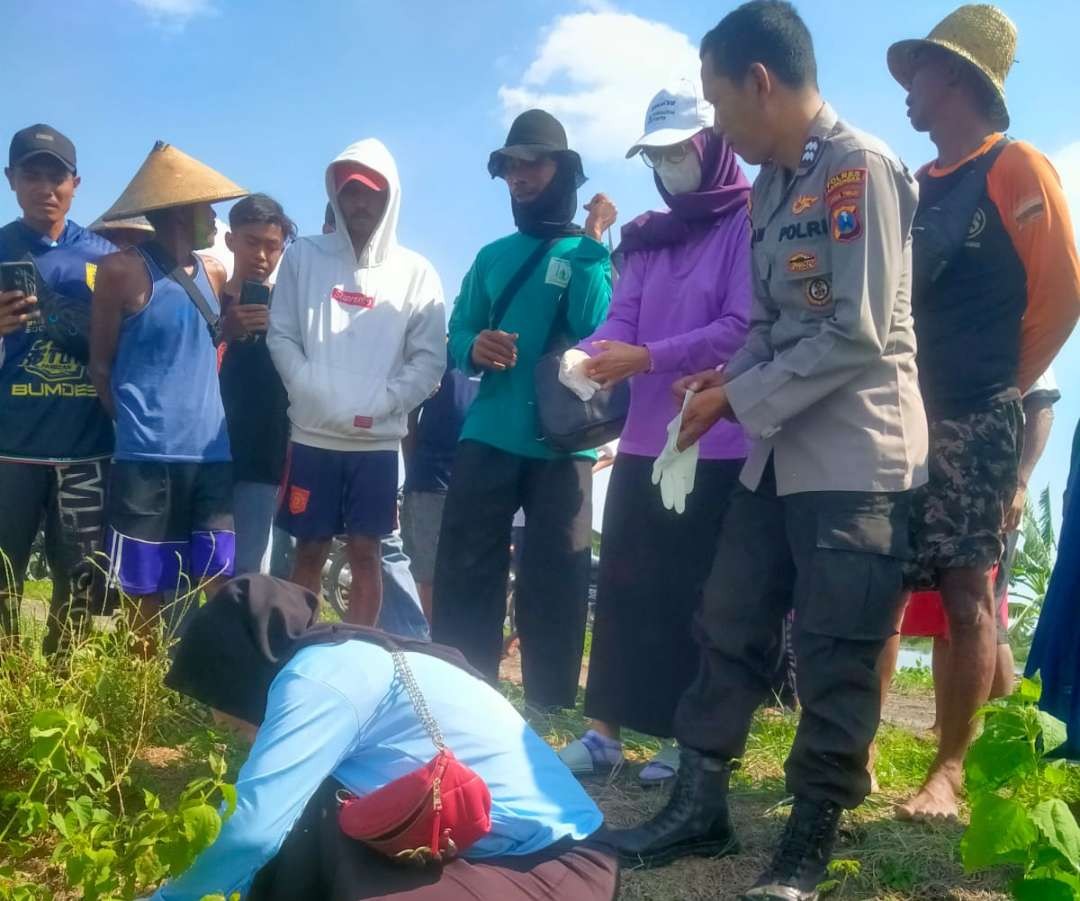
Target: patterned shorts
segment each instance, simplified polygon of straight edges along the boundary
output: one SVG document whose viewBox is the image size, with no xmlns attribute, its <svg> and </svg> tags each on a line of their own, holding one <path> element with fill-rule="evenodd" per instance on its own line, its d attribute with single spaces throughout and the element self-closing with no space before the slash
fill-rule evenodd
<svg viewBox="0 0 1080 901">
<path fill-rule="evenodd" d="M 1019 461 L 1023 436 L 1023 413 L 1020 401 L 1012 401 L 954 419 L 941 419 L 930 423 L 929 481 L 914 492 L 911 530 L 914 561 L 907 571 L 907 581 L 914 588 L 936 587 L 940 570 L 966 567 L 989 568 L 999 561 L 1003 552 L 1003 518 L 1017 490 Z"/>
</svg>

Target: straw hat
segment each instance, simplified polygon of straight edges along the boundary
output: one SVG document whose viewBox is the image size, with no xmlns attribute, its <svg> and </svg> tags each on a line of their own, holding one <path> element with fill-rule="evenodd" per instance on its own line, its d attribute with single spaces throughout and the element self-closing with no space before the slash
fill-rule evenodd
<svg viewBox="0 0 1080 901">
<path fill-rule="evenodd" d="M 249 192 L 209 167 L 168 144 L 158 141 L 119 199 L 100 218 L 107 222 L 169 208 L 221 201 L 246 196 Z"/>
<path fill-rule="evenodd" d="M 1015 59 L 1017 32 L 1015 25 L 1001 10 L 991 5 L 974 4 L 962 6 L 950 14 L 933 29 L 925 40 L 906 40 L 895 43 L 888 49 L 887 62 L 891 73 L 904 88 L 909 90 L 916 67 L 915 52 L 929 45 L 938 46 L 959 57 L 972 66 L 986 81 L 998 98 L 1000 109 L 994 113 L 1001 129 L 1008 128 L 1009 116 L 1005 101 L 1005 78 Z"/>
<path fill-rule="evenodd" d="M 135 216 L 128 218 L 115 219 L 107 221 L 101 216 L 88 226 L 88 230 L 97 233 L 106 233 L 117 230 L 152 233 L 154 232 L 154 228 L 144 216 Z"/>
</svg>

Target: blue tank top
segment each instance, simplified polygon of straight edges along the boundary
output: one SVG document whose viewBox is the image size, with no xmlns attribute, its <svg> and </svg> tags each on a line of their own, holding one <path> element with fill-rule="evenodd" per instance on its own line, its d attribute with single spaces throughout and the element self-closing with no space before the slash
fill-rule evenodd
<svg viewBox="0 0 1080 901">
<path fill-rule="evenodd" d="M 165 462 L 229 462 L 230 450 L 217 370 L 217 354 L 205 321 L 183 288 L 166 274 L 147 254 L 139 249 L 153 286 L 147 306 L 124 320 L 112 372 L 112 389 L 116 413 L 116 439 L 114 460 L 153 460 Z M 219 312 L 218 299 L 208 279 L 202 262 L 197 254 L 194 281 L 215 313 Z"/>
</svg>

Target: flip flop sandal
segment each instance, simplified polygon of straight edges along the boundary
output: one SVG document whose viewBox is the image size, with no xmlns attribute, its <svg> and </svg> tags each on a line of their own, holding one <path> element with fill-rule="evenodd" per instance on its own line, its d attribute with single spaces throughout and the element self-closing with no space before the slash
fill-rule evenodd
<svg viewBox="0 0 1080 901">
<path fill-rule="evenodd" d="M 643 769 L 639 775 L 639 781 L 643 786 L 652 787 L 661 785 L 673 779 L 678 772 L 680 759 L 679 749 L 677 745 L 668 745 L 663 748 Z"/>
<path fill-rule="evenodd" d="M 616 763 L 609 763 L 605 761 L 597 761 L 588 744 L 579 739 L 571 742 L 557 753 L 559 757 L 576 778 L 593 778 L 610 776 L 613 772 L 622 767 L 624 758 L 620 757 Z"/>
</svg>

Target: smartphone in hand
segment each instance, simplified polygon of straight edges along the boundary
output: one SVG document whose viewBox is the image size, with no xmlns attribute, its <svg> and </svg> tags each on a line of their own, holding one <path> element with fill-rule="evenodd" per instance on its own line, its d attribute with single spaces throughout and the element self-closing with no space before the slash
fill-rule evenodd
<svg viewBox="0 0 1080 901">
<path fill-rule="evenodd" d="M 6 292 L 13 291 L 21 291 L 25 296 L 36 295 L 36 276 L 34 264 L 27 261 L 0 263 L 0 291 Z"/>
<path fill-rule="evenodd" d="M 267 306 L 269 302 L 271 289 L 269 285 L 249 280 L 244 280 L 242 284 L 241 293 L 239 301 L 241 305 L 256 304 Z"/>
</svg>

